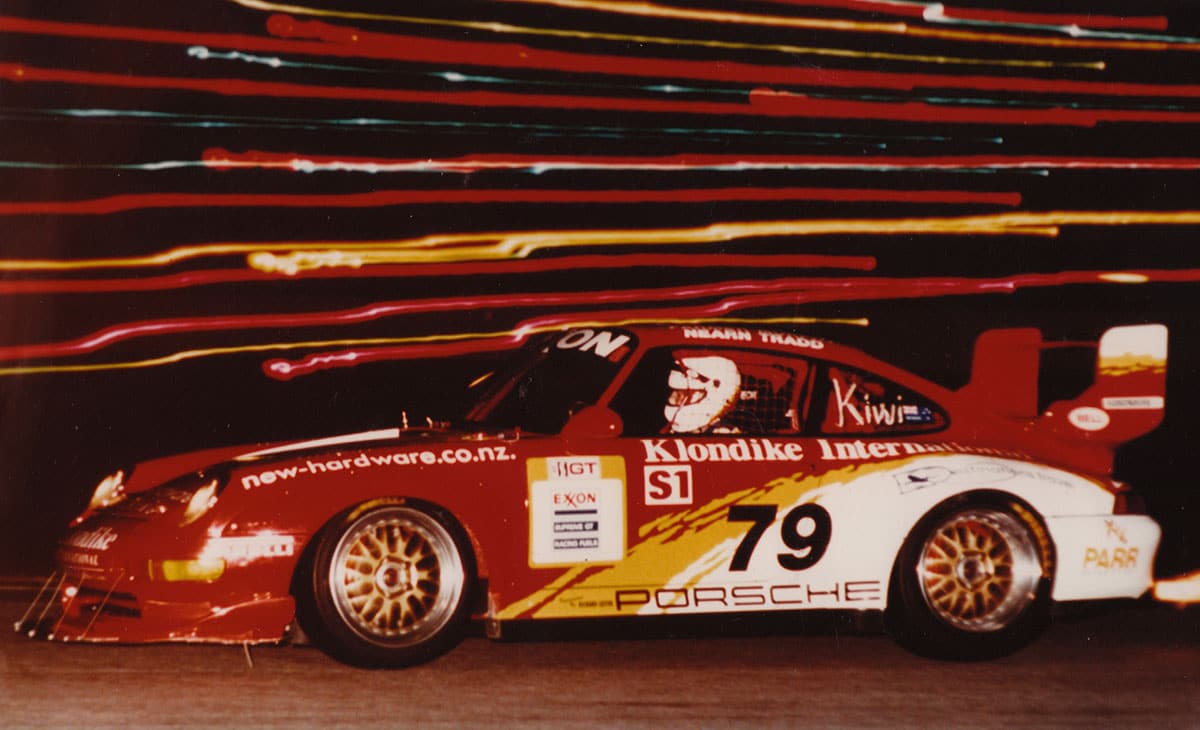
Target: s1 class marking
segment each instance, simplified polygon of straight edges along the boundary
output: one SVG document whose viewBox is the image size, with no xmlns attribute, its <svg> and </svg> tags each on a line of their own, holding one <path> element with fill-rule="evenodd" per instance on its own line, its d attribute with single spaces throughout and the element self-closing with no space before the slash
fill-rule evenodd
<svg viewBox="0 0 1200 730">
<path fill-rule="evenodd" d="M 817 564 L 828 548 L 832 532 L 832 522 L 828 511 L 817 503 L 805 503 L 794 508 L 785 515 L 780 526 L 782 543 L 796 553 L 779 553 L 776 557 L 780 566 L 789 571 L 802 571 Z M 729 508 L 728 521 L 753 523 L 738 547 L 730 564 L 729 571 L 745 571 L 759 540 L 775 519 L 778 507 L 774 505 L 734 505 Z M 801 526 L 806 526 L 807 530 L 802 533 Z"/>
<path fill-rule="evenodd" d="M 645 500 L 646 505 L 688 505 L 693 503 L 693 482 L 691 465 L 657 466 L 644 466 Z"/>
</svg>

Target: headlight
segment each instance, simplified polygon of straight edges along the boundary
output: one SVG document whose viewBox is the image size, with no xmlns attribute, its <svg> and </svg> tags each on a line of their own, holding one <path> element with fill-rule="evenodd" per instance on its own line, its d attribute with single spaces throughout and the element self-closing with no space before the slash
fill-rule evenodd
<svg viewBox="0 0 1200 730">
<path fill-rule="evenodd" d="M 185 510 L 183 520 L 180 524 L 182 526 L 187 525 L 197 520 L 216 504 L 217 500 L 216 494 L 219 484 L 219 480 L 213 479 L 205 485 L 199 488 L 191 497 Z"/>
<path fill-rule="evenodd" d="M 110 507 L 124 500 L 126 496 L 124 481 L 126 475 L 122 469 L 100 481 L 95 489 L 88 506 L 89 512 Z"/>
</svg>

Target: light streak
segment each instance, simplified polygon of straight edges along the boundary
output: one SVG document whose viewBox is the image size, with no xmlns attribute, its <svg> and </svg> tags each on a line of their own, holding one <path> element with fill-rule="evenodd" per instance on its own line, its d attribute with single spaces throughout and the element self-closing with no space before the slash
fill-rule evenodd
<svg viewBox="0 0 1200 730">
<path fill-rule="evenodd" d="M 1200 211 L 1133 211 L 1068 211 L 1016 212 L 954 217 L 789 220 L 715 223 L 701 227 L 649 229 L 615 229 L 446 233 L 392 241 L 214 243 L 176 247 L 160 253 L 141 256 L 64 260 L 50 259 L 1 259 L 0 271 L 75 271 L 95 269 L 165 266 L 203 257 L 249 255 L 250 266 L 276 271 L 328 265 L 357 266 L 372 263 L 441 263 L 504 259 L 522 259 L 536 252 L 592 246 L 625 247 L 629 246 L 727 243 L 749 238 L 837 235 L 1018 235 L 1055 237 L 1063 226 L 1200 225 Z M 310 257 L 301 264 L 282 264 L 276 253 Z"/>
<path fill-rule="evenodd" d="M 478 66 L 663 79 L 687 79 L 770 86 L 864 87 L 910 91 L 920 86 L 941 89 L 999 90 L 1029 92 L 1070 92 L 1100 95 L 1187 96 L 1199 94 L 1197 85 L 1116 83 L 999 76 L 901 73 L 751 64 L 728 61 L 666 59 L 642 56 L 591 54 L 548 50 L 524 45 L 453 40 L 373 32 L 316 21 L 301 22 L 287 16 L 273 15 L 267 22 L 268 31 L 287 40 L 245 35 L 173 32 L 149 29 L 70 23 L 0 16 L 0 32 L 194 46 L 231 46 L 253 51 L 299 55 L 362 58 L 433 64 L 462 64 L 467 60 Z M 1102 63 L 1064 64 L 1099 69 Z"/>
<path fill-rule="evenodd" d="M 517 293 L 381 302 L 350 310 L 275 314 L 256 314 L 152 320 L 115 325 L 73 340 L 41 344 L 0 347 L 0 361 L 78 356 L 95 352 L 122 342 L 144 338 L 217 331 L 284 328 L 345 326 L 395 317 L 422 314 L 529 308 L 545 308 L 576 306 L 607 306 L 640 302 L 670 302 L 742 294 L 761 294 L 802 289 L 806 285 L 802 279 L 734 281 L 659 288 L 600 291 Z"/>
<path fill-rule="evenodd" d="M 429 345 L 423 341 L 367 350 L 356 350 L 314 354 L 298 360 L 271 359 L 263 363 L 263 372 L 271 378 L 284 381 L 323 370 L 380 362 L 429 358 L 433 359 L 516 349 L 530 337 L 546 332 L 559 330 L 568 325 L 559 322 L 536 324 L 524 324 L 513 330 L 478 334 L 477 338 L 447 346 Z M 627 317 L 623 316 L 591 320 L 585 319 L 570 320 L 570 326 L 589 327 L 606 326 L 613 327 L 662 324 L 769 325 L 830 324 L 863 327 L 870 326 L 866 318 L 827 319 L 807 317 L 766 317 L 754 318 L 712 317 L 696 319 L 666 319 L 650 316 Z"/>
<path fill-rule="evenodd" d="M 187 56 L 203 61 L 210 60 L 218 60 L 239 61 L 256 65 L 261 65 L 276 69 L 283 68 L 293 68 L 322 70 L 345 71 L 360 73 L 387 73 L 384 70 L 359 66 L 350 66 L 331 64 L 319 64 L 308 62 L 296 62 L 283 59 L 277 56 L 260 56 L 235 50 L 229 51 L 215 51 L 203 45 L 193 45 L 187 49 Z"/>
<path fill-rule="evenodd" d="M 782 281 L 761 287 L 762 282 L 740 282 L 743 291 L 706 304 L 644 308 L 601 312 L 567 312 L 531 318 L 506 331 L 445 333 L 401 338 L 378 338 L 266 343 L 183 351 L 166 356 L 142 360 L 76 365 L 25 365 L 0 368 L 0 375 L 92 372 L 156 367 L 204 357 L 325 347 L 388 346 L 439 343 L 462 343 L 460 354 L 477 351 L 472 348 L 501 337 L 515 346 L 528 335 L 572 325 L 613 326 L 635 323 L 688 323 L 719 319 L 741 310 L 783 306 L 792 307 L 820 302 L 843 302 L 993 294 L 1011 294 L 1023 289 L 1085 284 L 1129 286 L 1129 276 L 1145 277 L 1145 281 L 1200 282 L 1200 269 L 1125 272 L 1103 271 L 1075 271 L 1046 274 L 1025 274 L 996 278 L 929 277 L 909 279 L 875 278 Z M 321 360 L 322 367 L 347 366 L 386 357 L 379 353 L 342 352 L 309 356 Z M 265 364 L 269 376 L 282 378 L 291 377 L 299 372 L 298 365 L 274 360 Z M 622 292 L 609 292 L 614 298 L 626 295 Z M 775 318 L 776 322 L 796 320 L 791 318 Z"/>
<path fill-rule="evenodd" d="M 1138 122 L 1189 123 L 1200 121 L 1200 112 L 1127 109 L 1009 108 L 954 106 L 921 102 L 883 102 L 828 99 L 769 89 L 754 89 L 747 94 L 747 103 L 555 94 L 530 94 L 481 90 L 449 92 L 351 86 L 336 86 L 223 78 L 140 76 L 0 63 L 0 80 L 30 83 L 63 84 L 132 89 L 179 90 L 233 97 L 318 99 L 344 101 L 364 101 L 492 108 L 515 108 L 733 116 L 794 117 L 813 119 L 864 119 L 951 124 L 990 124 L 1070 126 L 1093 126 L 1101 122 Z"/>
<path fill-rule="evenodd" d="M 706 23 L 750 25 L 764 27 L 904 36 L 957 42 L 1011 44 L 1039 47 L 1136 50 L 1156 51 L 1173 49 L 1196 50 L 1200 45 L 1199 38 L 1084 30 L 1077 25 L 1055 26 L 1008 23 L 1003 25 L 1040 30 L 1051 30 L 1072 38 L 1059 38 L 1009 33 L 930 28 L 901 23 L 866 22 L 695 9 L 647 2 L 631 2 L 627 0 L 500 0 L 512 3 L 543 5 L 593 12 Z M 966 25 L 993 25 L 967 19 L 956 19 L 946 14 L 939 4 L 926 7 L 922 14 L 923 20 Z M 233 0 L 242 4 L 247 0 Z"/>
<path fill-rule="evenodd" d="M 489 155 L 434 159 L 361 158 L 252 151 L 237 153 L 212 147 L 198 160 L 166 160 L 142 163 L 102 164 L 0 160 L 0 168 L 29 169 L 103 169 L 159 171 L 201 167 L 223 170 L 270 169 L 304 173 L 341 172 L 376 174 L 401 173 L 448 173 L 471 174 L 487 171 L 514 171 L 540 175 L 551 172 L 573 171 L 685 172 L 704 171 L 731 172 L 780 171 L 927 172 L 986 173 L 1002 171 L 1043 173 L 1055 170 L 1200 170 L 1200 157 L 1084 157 L 975 155 L 961 156 L 886 156 L 882 155 L 838 156 L 829 155 L 795 156 L 713 155 L 566 157 L 506 155 Z"/>
<path fill-rule="evenodd" d="M 126 194 L 96 199 L 65 201 L 0 201 L 0 216 L 31 215 L 104 215 L 144 209 L 220 207 L 314 208 L 361 208 L 417 205 L 523 203 L 552 204 L 617 204 L 759 202 L 783 201 L 928 203 L 933 204 L 1016 206 L 1020 204 L 1020 195 L 1015 193 L 993 193 L 947 190 L 895 190 L 864 188 L 727 188 L 593 190 L 537 189 L 499 189 L 395 190 L 342 194 L 277 194 L 235 193 L 226 194 L 178 193 Z"/>
<path fill-rule="evenodd" d="M 317 118 L 247 116 L 165 112 L 134 109 L 87 109 L 79 108 L 47 109 L 6 107 L 0 110 L 0 119 L 42 119 L 48 117 L 64 117 L 70 119 L 130 121 L 139 124 L 158 124 L 172 127 L 331 130 L 329 131 L 410 133 L 414 130 L 448 133 L 477 134 L 479 130 L 517 132 L 525 136 L 550 137 L 653 138 L 666 136 L 687 138 L 766 137 L 804 141 L 808 144 L 826 144 L 849 140 L 875 147 L 884 147 L 880 140 L 945 142 L 949 137 L 937 135 L 892 135 L 718 127 L 690 127 L 668 126 L 654 128 L 606 125 L 560 125 L 539 123 L 404 119 L 372 117 Z M 59 164 L 11 161 L 0 161 L 0 166 L 51 169 L 148 169 L 138 165 Z M 1002 138 L 964 136 L 954 137 L 963 141 L 999 145 Z M 196 167 L 205 164 L 198 160 L 172 162 L 178 167 Z"/>
<path fill-rule="evenodd" d="M 469 333 L 450 333 L 403 337 L 344 339 L 266 343 L 185 350 L 161 357 L 119 362 L 66 365 L 37 365 L 0 368 L 0 376 L 17 375 L 81 373 L 145 369 L 170 365 L 203 358 L 330 347 L 347 347 L 411 345 L 446 343 L 461 343 L 455 350 L 440 350 L 439 356 L 463 355 L 517 347 L 522 343 L 513 330 Z M 772 321 L 840 322 L 845 321 L 860 323 L 865 320 L 819 320 L 811 318 L 787 318 Z M 503 345 L 488 344 L 487 340 L 503 340 Z M 524 330 L 520 336 L 532 334 L 532 330 Z M 354 360 L 354 355 L 345 355 L 349 359 Z M 411 357 L 433 356 L 418 354 Z"/>
<path fill-rule="evenodd" d="M 732 50 L 752 50 L 773 52 L 790 55 L 810 55 L 841 58 L 898 61 L 930 64 L 1038 68 L 1104 68 L 1103 61 L 1057 62 L 1045 59 L 991 58 L 893 53 L 881 51 L 867 51 L 787 44 L 769 44 L 600 32 L 564 29 L 539 28 L 484 21 L 470 21 L 363 12 L 329 10 L 299 5 L 268 2 L 261 0 L 229 0 L 241 6 L 265 12 L 314 17 L 391 22 L 396 23 L 460 28 L 499 34 L 589 40 L 612 41 L 627 44 L 645 44 Z"/>
<path fill-rule="evenodd" d="M 561 171 L 613 171 L 668 172 L 717 171 L 727 172 L 833 170 L 881 172 L 928 171 L 969 172 L 1075 170 L 1200 170 L 1200 157 L 1090 157 L 975 155 L 933 156 L 865 155 L 773 155 L 695 154 L 660 156 L 596 156 L 474 155 L 452 158 L 368 158 L 341 156 L 320 156 L 260 151 L 233 152 L 219 148 L 208 148 L 202 155 L 203 164 L 219 170 L 270 169 L 309 173 L 322 172 L 397 173 L 424 172 L 472 174 L 487 171 L 519 171 L 537 175 Z"/>
<path fill-rule="evenodd" d="M 1131 83 L 1024 77 L 892 72 L 789 66 L 769 66 L 728 61 L 687 60 L 588 54 L 548 50 L 524 45 L 458 41 L 368 31 L 316 21 L 301 22 L 278 14 L 268 19 L 268 31 L 281 37 L 323 40 L 328 53 L 339 55 L 361 54 L 366 57 L 429 63 L 459 63 L 468 58 L 476 65 L 611 75 L 693 79 L 759 85 L 839 87 L 867 87 L 910 91 L 921 86 L 938 89 L 998 90 L 1022 92 L 1071 92 L 1101 95 L 1186 96 L 1195 93 L 1196 85 Z"/>
<path fill-rule="evenodd" d="M 796 318 L 745 319 L 724 317 L 730 311 L 767 306 L 794 306 L 821 301 L 860 301 L 987 294 L 1009 294 L 1025 288 L 1085 284 L 1114 284 L 1123 276 L 1133 276 L 1132 272 L 1077 271 L 1054 274 L 1028 274 L 996 279 L 930 278 L 922 279 L 871 279 L 867 278 L 813 281 L 810 288 L 789 292 L 727 299 L 698 307 L 583 314 L 575 313 L 549 315 L 524 321 L 512 330 L 514 347 L 528 337 L 541 332 L 558 330 L 568 326 L 597 327 L 639 324 L 797 324 Z M 263 370 L 269 377 L 284 380 L 322 370 L 397 359 L 412 359 L 425 356 L 401 347 L 384 347 L 368 350 L 316 353 L 297 360 L 272 359 L 264 363 Z M 1148 281 L 1200 282 L 1200 269 L 1136 272 Z M 840 323 L 867 326 L 867 320 L 844 320 Z M 492 333 L 488 338 L 509 337 L 508 333 Z"/>
<path fill-rule="evenodd" d="M 1181 605 L 1200 603 L 1200 570 L 1189 574 L 1178 576 L 1172 578 L 1155 581 L 1153 592 L 1156 600 Z"/>
<path fill-rule="evenodd" d="M 761 0 L 779 5 L 846 9 L 877 14 L 930 20 L 934 22 L 955 21 L 969 21 L 994 25 L 1017 25 L 1029 27 L 1050 28 L 1061 26 L 1101 29 L 1132 29 L 1165 31 L 1169 25 L 1166 16 L 1117 16 L 1093 14 L 1059 14 L 1036 12 L 1018 12 L 979 8 L 946 6 L 942 3 L 895 0 Z"/>
<path fill-rule="evenodd" d="M 101 293 L 174 290 L 198 286 L 252 282 L 276 281 L 285 276 L 300 278 L 389 278 L 437 276 L 441 277 L 487 275 L 525 275 L 551 272 L 625 270 L 639 268 L 672 269 L 705 269 L 718 267 L 727 272 L 743 269 L 759 269 L 780 272 L 798 269 L 826 269 L 870 271 L 876 267 L 876 259 L 866 256 L 804 254 L 636 254 L 582 255 L 512 261 L 466 262 L 449 265 L 439 264 L 378 265 L 355 268 L 331 266 L 282 274 L 253 269 L 206 269 L 156 277 L 134 277 L 110 279 L 30 279 L 0 278 L 0 295 L 64 293 Z"/>
</svg>

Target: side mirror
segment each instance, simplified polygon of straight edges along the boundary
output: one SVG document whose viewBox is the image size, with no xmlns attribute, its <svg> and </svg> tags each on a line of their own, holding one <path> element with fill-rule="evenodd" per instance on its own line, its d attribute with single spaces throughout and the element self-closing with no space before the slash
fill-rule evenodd
<svg viewBox="0 0 1200 730">
<path fill-rule="evenodd" d="M 623 430 L 623 423 L 620 417 L 614 412 L 606 407 L 588 406 L 575 413 L 563 428 L 561 435 L 566 438 L 607 438 L 619 436 Z"/>
</svg>

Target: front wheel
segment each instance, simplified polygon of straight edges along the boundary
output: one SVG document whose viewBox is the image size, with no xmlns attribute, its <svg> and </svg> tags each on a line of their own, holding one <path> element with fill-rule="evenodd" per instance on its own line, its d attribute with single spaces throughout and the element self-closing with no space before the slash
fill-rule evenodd
<svg viewBox="0 0 1200 730">
<path fill-rule="evenodd" d="M 1043 527 L 1029 511 L 1017 503 L 950 504 L 933 511 L 914 528 L 900 552 L 893 572 L 889 606 L 889 623 L 899 642 L 921 655 L 947 659 L 980 659 L 1006 655 L 1030 642 L 1044 626 L 1048 613 L 1051 558 Z"/>
<path fill-rule="evenodd" d="M 311 592 L 313 615 L 318 625 L 309 634 L 327 653 L 351 664 L 368 667 L 395 667 L 416 664 L 440 655 L 457 643 L 469 614 L 470 579 L 475 571 L 470 549 L 459 527 L 446 514 L 432 508 L 404 503 L 384 503 L 359 507 L 331 523 L 322 534 L 313 557 Z"/>
</svg>

